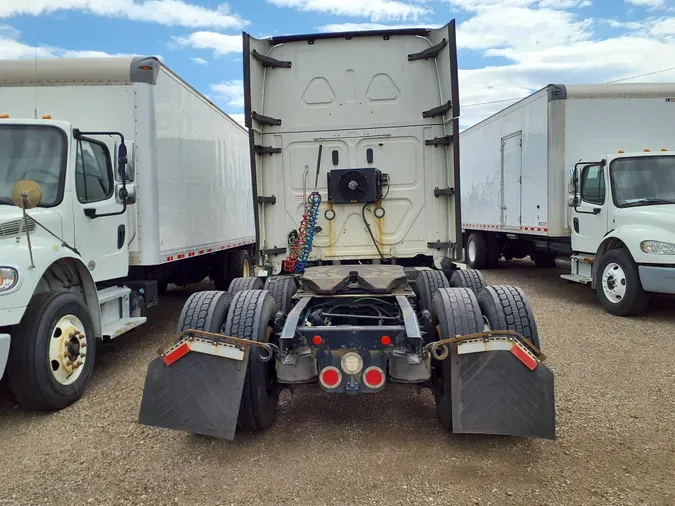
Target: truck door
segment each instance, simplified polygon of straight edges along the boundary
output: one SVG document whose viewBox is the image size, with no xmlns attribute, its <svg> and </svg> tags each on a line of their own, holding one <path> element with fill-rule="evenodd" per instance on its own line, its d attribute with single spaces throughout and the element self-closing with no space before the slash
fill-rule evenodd
<svg viewBox="0 0 675 506">
<path fill-rule="evenodd" d="M 577 172 L 578 184 L 577 204 L 571 208 L 572 224 L 572 249 L 576 252 L 595 254 L 607 230 L 606 188 L 605 167 L 599 163 L 583 165 Z"/>
<path fill-rule="evenodd" d="M 95 211 L 97 215 L 121 212 L 122 204 L 118 203 L 110 151 L 107 145 L 101 141 L 89 138 L 83 138 L 79 141 L 75 140 L 75 149 L 71 152 L 76 153 L 75 169 L 75 181 L 76 195 L 73 201 L 75 246 L 96 282 L 126 276 L 128 271 L 127 226 L 127 213 L 92 218 L 85 214 L 85 209 L 89 213 Z"/>
<path fill-rule="evenodd" d="M 502 204 L 501 223 L 504 228 L 511 228 L 520 229 L 521 219 L 521 208 L 522 198 L 521 194 L 522 184 L 522 132 L 517 132 L 503 138 L 501 142 L 502 162 Z"/>
</svg>

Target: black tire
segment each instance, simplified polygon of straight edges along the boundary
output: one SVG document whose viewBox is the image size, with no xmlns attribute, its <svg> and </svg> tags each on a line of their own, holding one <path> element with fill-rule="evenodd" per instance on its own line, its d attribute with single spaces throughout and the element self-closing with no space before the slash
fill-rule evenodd
<svg viewBox="0 0 675 506">
<path fill-rule="evenodd" d="M 431 310 L 432 299 L 437 290 L 441 288 L 449 288 L 450 286 L 448 279 L 442 271 L 432 270 L 420 270 L 416 282 L 416 290 L 419 301 L 419 311 L 425 310 Z"/>
<path fill-rule="evenodd" d="M 227 279 L 230 284 L 235 278 L 244 278 L 253 276 L 253 263 L 248 251 L 244 249 L 239 249 L 231 251 L 228 262 L 227 271 Z"/>
<path fill-rule="evenodd" d="M 264 285 L 264 289 L 271 292 L 275 300 L 277 306 L 277 310 L 287 314 L 291 311 L 293 304 L 292 298 L 298 290 L 298 284 L 294 276 L 274 276 L 272 277 L 268 277 Z"/>
<path fill-rule="evenodd" d="M 645 312 L 649 302 L 649 294 L 643 290 L 640 279 L 638 269 L 629 252 L 625 249 L 615 249 L 607 252 L 599 260 L 595 275 L 596 292 L 601 303 L 610 314 L 621 316 L 635 316 Z M 610 288 L 610 279 L 604 280 L 604 270 L 613 263 L 621 269 L 614 269 L 618 273 L 623 270 L 623 275 L 611 274 L 614 283 L 619 283 L 625 286 L 625 293 L 618 302 L 611 301 L 605 292 L 605 284 Z"/>
<path fill-rule="evenodd" d="M 51 411 L 63 409 L 81 398 L 90 381 L 94 365 L 97 339 L 94 333 L 94 327 L 86 303 L 75 294 L 67 292 L 43 292 L 33 296 L 20 323 L 12 329 L 12 339 L 7 367 L 7 373 L 10 387 L 17 401 L 26 409 L 45 411 Z M 77 347 L 77 353 L 85 353 L 84 357 L 78 356 L 82 361 L 82 370 L 74 383 L 65 385 L 57 381 L 53 372 L 64 365 L 49 358 L 51 339 L 57 339 L 54 330 L 60 319 L 68 315 L 75 316 L 82 324 L 86 340 L 86 350 Z M 54 370 L 52 364 L 57 365 Z"/>
<path fill-rule="evenodd" d="M 477 295 L 483 287 L 488 286 L 481 272 L 474 269 L 458 269 L 453 272 L 450 278 L 450 287 L 461 287 L 470 289 Z"/>
<path fill-rule="evenodd" d="M 264 363 L 260 358 L 260 348 L 251 346 L 237 424 L 238 429 L 245 432 L 250 432 L 267 429 L 273 425 L 276 420 L 279 395 L 280 390 L 276 379 L 274 359 Z M 272 324 L 277 310 L 274 298 L 270 292 L 265 290 L 250 290 L 237 293 L 234 297 L 231 310 L 228 316 L 225 326 L 225 333 L 231 336 L 249 339 L 260 342 L 265 340 L 267 330 Z"/>
<path fill-rule="evenodd" d="M 211 268 L 209 276 L 214 283 L 215 289 L 219 291 L 226 291 L 231 280 L 228 276 L 228 268 L 230 260 L 228 251 L 223 251 L 213 255 L 211 261 Z"/>
<path fill-rule="evenodd" d="M 465 247 L 465 258 L 467 265 L 474 269 L 481 269 L 486 267 L 487 263 L 487 249 L 485 237 L 482 233 L 472 232 L 468 238 Z"/>
<path fill-rule="evenodd" d="M 529 255 L 532 260 L 538 268 L 551 268 L 555 267 L 555 258 L 548 254 L 540 252 L 534 252 Z"/>
<path fill-rule="evenodd" d="M 487 320 L 492 330 L 510 330 L 515 331 L 527 338 L 539 349 L 541 349 L 537 326 L 533 312 L 527 297 L 519 287 L 503 285 L 487 286 L 478 294 L 478 301 L 482 314 Z"/>
<path fill-rule="evenodd" d="M 481 311 L 475 294 L 467 288 L 442 288 L 437 291 L 433 298 L 431 311 L 432 315 L 433 326 L 440 325 L 443 338 L 482 332 L 484 326 Z M 433 369 L 432 388 L 435 398 L 437 415 L 443 428 L 447 430 L 452 430 L 451 370 L 451 358 L 449 357 L 439 362 L 434 360 L 432 364 Z M 438 340 L 438 336 L 433 340 Z"/>
<path fill-rule="evenodd" d="M 184 305 L 180 315 L 177 327 L 178 332 L 190 329 L 214 333 L 220 333 L 225 323 L 232 302 L 233 296 L 227 292 L 219 291 L 204 291 L 194 293 L 188 298 Z"/>
<path fill-rule="evenodd" d="M 485 234 L 487 252 L 486 255 L 486 268 L 494 269 L 499 267 L 499 260 L 501 256 L 501 253 L 498 240 L 494 233 Z"/>
<path fill-rule="evenodd" d="M 229 286 L 228 292 L 233 295 L 237 294 L 239 292 L 247 290 L 261 290 L 264 288 L 264 284 L 261 278 L 255 277 L 242 277 L 233 279 Z"/>
<path fill-rule="evenodd" d="M 168 282 L 166 281 L 157 281 L 157 288 L 158 296 L 161 296 L 165 294 L 168 288 Z"/>
</svg>

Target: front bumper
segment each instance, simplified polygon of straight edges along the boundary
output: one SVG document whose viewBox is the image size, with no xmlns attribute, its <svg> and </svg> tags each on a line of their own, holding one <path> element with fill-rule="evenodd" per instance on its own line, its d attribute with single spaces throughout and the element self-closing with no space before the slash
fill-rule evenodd
<svg viewBox="0 0 675 506">
<path fill-rule="evenodd" d="M 675 294 L 675 265 L 672 267 L 664 267 L 644 265 L 639 265 L 638 268 L 640 279 L 643 289 L 648 292 L 667 294 Z"/>
<path fill-rule="evenodd" d="M 4 373 L 6 366 L 9 354 L 10 342 L 10 334 L 0 334 L 0 380 L 4 375 Z"/>
</svg>

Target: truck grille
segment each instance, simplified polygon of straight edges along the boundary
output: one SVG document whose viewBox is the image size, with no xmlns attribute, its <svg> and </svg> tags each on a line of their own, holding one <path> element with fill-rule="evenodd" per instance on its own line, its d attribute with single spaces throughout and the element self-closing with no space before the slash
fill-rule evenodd
<svg viewBox="0 0 675 506">
<path fill-rule="evenodd" d="M 15 236 L 20 234 L 25 233 L 25 229 L 23 219 L 2 223 L 0 225 L 0 237 Z M 34 220 L 28 217 L 28 231 L 30 232 L 34 231 L 36 226 Z"/>
</svg>

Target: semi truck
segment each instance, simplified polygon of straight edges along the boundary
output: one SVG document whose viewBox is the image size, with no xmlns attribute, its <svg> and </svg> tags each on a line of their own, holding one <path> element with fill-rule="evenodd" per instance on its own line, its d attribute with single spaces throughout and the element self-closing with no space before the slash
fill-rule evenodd
<svg viewBox="0 0 675 506">
<path fill-rule="evenodd" d="M 247 131 L 155 58 L 90 58 L 0 62 L 0 336 L 0 377 L 5 376 L 16 399 L 28 409 L 60 410 L 80 398 L 91 378 L 98 339 L 113 339 L 147 322 L 147 309 L 158 303 L 168 283 L 184 285 L 209 278 L 222 290 L 234 278 L 247 276 L 252 265 L 250 251 L 255 239 Z"/>
<path fill-rule="evenodd" d="M 675 84 L 650 83 L 630 84 L 629 83 L 577 85 L 552 84 L 463 131 L 461 135 L 462 222 L 466 263 L 476 269 L 496 267 L 498 260 L 529 257 L 540 267 L 558 267 L 568 271 L 560 276 L 568 281 L 589 285 L 596 290 L 600 302 L 609 313 L 623 316 L 636 315 L 646 310 L 651 293 L 675 294 L 675 152 L 671 151 L 675 137 Z"/>
<path fill-rule="evenodd" d="M 534 315 L 524 292 L 515 286 L 487 286 L 479 270 L 461 268 L 460 190 L 458 144 L 460 106 L 454 21 L 438 29 L 410 29 L 281 36 L 260 40 L 243 33 L 245 117 L 249 135 L 256 231 L 256 276 L 234 279 L 227 290 L 196 291 L 185 303 L 175 331 L 148 366 L 139 415 L 139 423 L 232 440 L 237 431 L 261 431 L 275 424 L 280 390 L 307 385 L 335 395 L 375 395 L 393 383 L 432 390 L 439 422 L 450 432 L 555 438 L 555 407 L 552 371 L 546 367 Z"/>
</svg>

